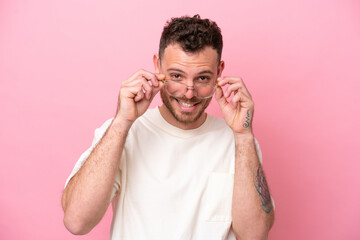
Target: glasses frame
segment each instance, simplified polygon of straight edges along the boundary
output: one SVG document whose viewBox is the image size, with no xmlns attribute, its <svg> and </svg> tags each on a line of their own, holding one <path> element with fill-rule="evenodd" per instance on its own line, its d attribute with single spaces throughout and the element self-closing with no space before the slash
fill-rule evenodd
<svg viewBox="0 0 360 240">
<path fill-rule="evenodd" d="M 218 84 L 198 83 L 194 84 L 194 86 L 192 87 L 189 86 L 184 83 L 178 81 L 168 80 L 164 79 L 166 80 L 161 80 L 164 84 L 166 87 L 167 83 L 169 83 L 174 82 L 172 83 L 180 84 L 186 86 L 186 90 L 182 96 L 179 95 L 179 96 L 172 94 L 165 88 L 168 94 L 173 97 L 180 98 L 186 95 L 187 91 L 189 90 L 193 90 L 195 96 L 200 99 L 207 99 L 212 97 L 215 92 L 215 91 L 218 86 Z M 213 87 L 212 94 L 207 97 L 201 97 L 197 96 L 197 91 L 195 91 L 195 88 L 200 85 L 208 85 Z"/>
</svg>

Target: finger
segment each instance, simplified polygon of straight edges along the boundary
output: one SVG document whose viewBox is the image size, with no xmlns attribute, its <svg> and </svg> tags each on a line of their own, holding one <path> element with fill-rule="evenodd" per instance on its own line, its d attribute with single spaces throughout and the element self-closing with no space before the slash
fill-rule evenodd
<svg viewBox="0 0 360 240">
<path fill-rule="evenodd" d="M 228 98 L 230 96 L 232 92 L 234 92 L 234 96 L 240 89 L 241 91 L 241 84 L 237 83 L 229 85 L 224 94 L 225 98 Z"/>
<path fill-rule="evenodd" d="M 144 99 L 145 95 L 144 97 L 144 93 L 141 88 L 136 94 L 134 98 L 134 101 L 137 102 L 142 101 L 140 100 Z"/>
<path fill-rule="evenodd" d="M 160 91 L 161 88 L 159 87 L 155 88 L 153 87 L 150 99 L 148 100 L 151 102 L 159 91 Z M 161 84 L 161 83 L 162 82 L 158 83 Z"/>
<path fill-rule="evenodd" d="M 157 87 L 152 87 L 152 92 L 150 101 L 152 101 L 152 100 L 160 90 L 164 87 L 164 83 L 161 81 L 159 81 L 159 86 Z"/>
<path fill-rule="evenodd" d="M 125 82 L 124 83 L 122 86 L 127 87 L 135 87 L 140 85 L 141 86 L 144 80 L 147 81 L 146 78 L 145 78 L 141 76 L 137 76 L 137 78 L 132 79 L 128 80 Z"/>
<path fill-rule="evenodd" d="M 240 99 L 241 101 L 242 96 L 242 92 L 237 92 L 231 100 L 231 103 L 234 108 L 236 108 L 239 103 Z"/>
<path fill-rule="evenodd" d="M 133 87 L 141 89 L 145 95 L 146 99 L 150 99 L 151 98 L 152 86 L 151 87 L 149 83 L 144 77 L 140 77 L 130 82 L 128 82 L 126 86 L 127 88 L 131 88 Z"/>
<path fill-rule="evenodd" d="M 144 98 L 144 95 L 147 100 L 151 100 L 164 85 L 161 80 L 165 78 L 165 74 L 155 73 L 155 74 L 142 69 L 140 69 L 128 79 L 122 82 L 121 86 L 124 88 L 132 89 L 132 90 L 140 88 L 139 92 L 137 92 L 133 93 L 133 97 L 136 102 L 137 102 Z"/>
<path fill-rule="evenodd" d="M 156 78 L 162 82 L 162 80 L 165 80 L 165 76 L 166 78 L 165 74 L 157 73 L 155 73 Z"/>
<path fill-rule="evenodd" d="M 158 82 L 154 74 L 150 72 L 143 69 L 141 69 L 139 70 L 126 80 L 125 79 L 124 84 L 126 84 L 126 86 L 131 86 L 138 80 L 143 78 L 151 82 L 151 85 L 157 86 L 158 84 Z"/>
<path fill-rule="evenodd" d="M 225 97 L 224 98 L 224 94 L 223 91 L 221 87 L 217 87 L 215 91 L 215 98 L 217 101 L 220 107 L 220 108 L 224 108 L 228 103 Z"/>
<path fill-rule="evenodd" d="M 230 97 L 230 96 L 233 91 L 234 95 L 235 96 L 238 92 L 242 92 L 241 93 L 249 98 L 251 98 L 251 94 L 250 96 L 249 93 L 242 88 L 241 87 L 237 88 L 238 86 L 231 87 L 234 85 L 232 85 L 229 87 L 228 88 L 225 93 L 225 97 L 227 98 Z"/>
<path fill-rule="evenodd" d="M 148 81 L 150 81 L 152 85 L 156 87 L 159 86 L 159 80 L 156 75 L 156 74 L 150 72 L 142 69 L 139 73 L 140 73 L 142 77 L 143 77 Z M 161 75 L 163 74 L 158 74 Z"/>
<path fill-rule="evenodd" d="M 141 86 L 134 86 L 136 87 L 124 88 L 122 90 L 123 94 L 124 92 L 124 97 L 125 97 L 129 98 L 134 99 L 135 102 L 137 102 L 143 99 L 144 98 L 144 94 L 143 90 Z"/>
<path fill-rule="evenodd" d="M 144 90 L 146 99 L 149 100 L 151 98 L 152 92 L 153 87 L 151 86 L 150 85 L 148 81 L 144 78 L 142 82 L 142 87 Z"/>
<path fill-rule="evenodd" d="M 242 89 L 244 89 L 244 92 L 251 97 L 251 95 L 246 86 L 242 78 L 236 77 L 220 77 L 218 80 L 218 84 L 221 86 L 223 86 L 227 84 L 233 84 L 238 83 L 240 84 Z"/>
<path fill-rule="evenodd" d="M 239 104 L 241 104 L 243 106 L 249 107 L 253 106 L 253 102 L 251 98 L 246 95 L 242 92 L 237 92 L 231 100 L 232 105 L 235 107 Z"/>
<path fill-rule="evenodd" d="M 219 77 L 218 79 L 219 85 L 224 86 L 222 85 L 229 84 L 233 84 L 239 82 L 243 81 L 242 80 L 240 77 Z"/>
<path fill-rule="evenodd" d="M 165 86 L 165 85 L 163 81 L 159 81 L 159 86 L 155 88 L 153 88 L 153 93 L 152 100 L 156 95 L 157 94 L 158 94 L 162 88 L 163 89 Z"/>
</svg>

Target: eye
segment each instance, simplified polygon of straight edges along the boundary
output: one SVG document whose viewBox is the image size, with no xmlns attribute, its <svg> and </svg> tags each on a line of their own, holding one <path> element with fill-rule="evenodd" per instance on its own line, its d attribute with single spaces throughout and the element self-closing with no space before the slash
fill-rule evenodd
<svg viewBox="0 0 360 240">
<path fill-rule="evenodd" d="M 205 76 L 201 76 L 197 79 L 199 79 L 199 81 L 203 82 L 207 82 L 211 79 L 209 77 Z"/>
<path fill-rule="evenodd" d="M 172 79 L 177 80 L 181 79 L 181 75 L 179 74 L 172 74 L 170 75 Z"/>
</svg>

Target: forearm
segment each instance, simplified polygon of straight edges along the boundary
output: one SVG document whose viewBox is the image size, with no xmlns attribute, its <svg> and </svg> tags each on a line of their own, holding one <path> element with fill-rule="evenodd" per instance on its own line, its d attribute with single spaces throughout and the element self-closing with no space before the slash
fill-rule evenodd
<svg viewBox="0 0 360 240">
<path fill-rule="evenodd" d="M 84 234 L 90 231 L 101 219 L 105 213 L 109 205 L 113 186 L 116 174 L 128 131 L 130 126 L 126 126 L 115 118 L 100 141 L 94 149 L 79 171 L 75 175 L 68 184 L 63 194 L 62 203 L 64 211 L 64 224 L 72 233 L 79 234 Z"/>
<path fill-rule="evenodd" d="M 232 227 L 239 240 L 248 239 L 267 239 L 268 232 L 272 225 L 274 218 L 274 214 L 271 203 L 269 190 L 258 158 L 255 146 L 255 137 L 251 134 L 246 134 L 244 135 L 235 135 L 236 148 L 234 184 L 232 210 Z"/>
</svg>

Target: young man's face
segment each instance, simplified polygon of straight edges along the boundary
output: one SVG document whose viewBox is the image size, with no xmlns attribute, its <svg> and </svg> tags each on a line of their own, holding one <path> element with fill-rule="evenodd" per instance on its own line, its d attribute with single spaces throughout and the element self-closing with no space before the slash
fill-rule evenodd
<svg viewBox="0 0 360 240">
<path fill-rule="evenodd" d="M 204 111 L 211 101 L 212 97 L 205 99 L 201 99 L 195 96 L 195 91 L 191 88 L 197 83 L 205 83 L 216 84 L 217 77 L 220 76 L 224 66 L 222 61 L 219 65 L 217 52 L 211 47 L 206 47 L 198 53 L 188 53 L 183 51 L 180 45 L 176 44 L 173 44 L 166 47 L 166 48 L 160 61 L 156 55 L 154 58 L 155 67 L 158 72 L 165 74 L 167 80 L 178 81 L 187 85 L 190 89 L 187 90 L 184 96 L 175 97 L 170 95 L 168 91 L 164 88 L 161 91 L 161 96 L 164 106 L 161 107 L 167 112 L 170 113 L 170 117 L 177 121 L 177 123 L 182 124 L 192 125 L 196 126 L 198 122 L 203 122 L 205 116 Z"/>
</svg>

